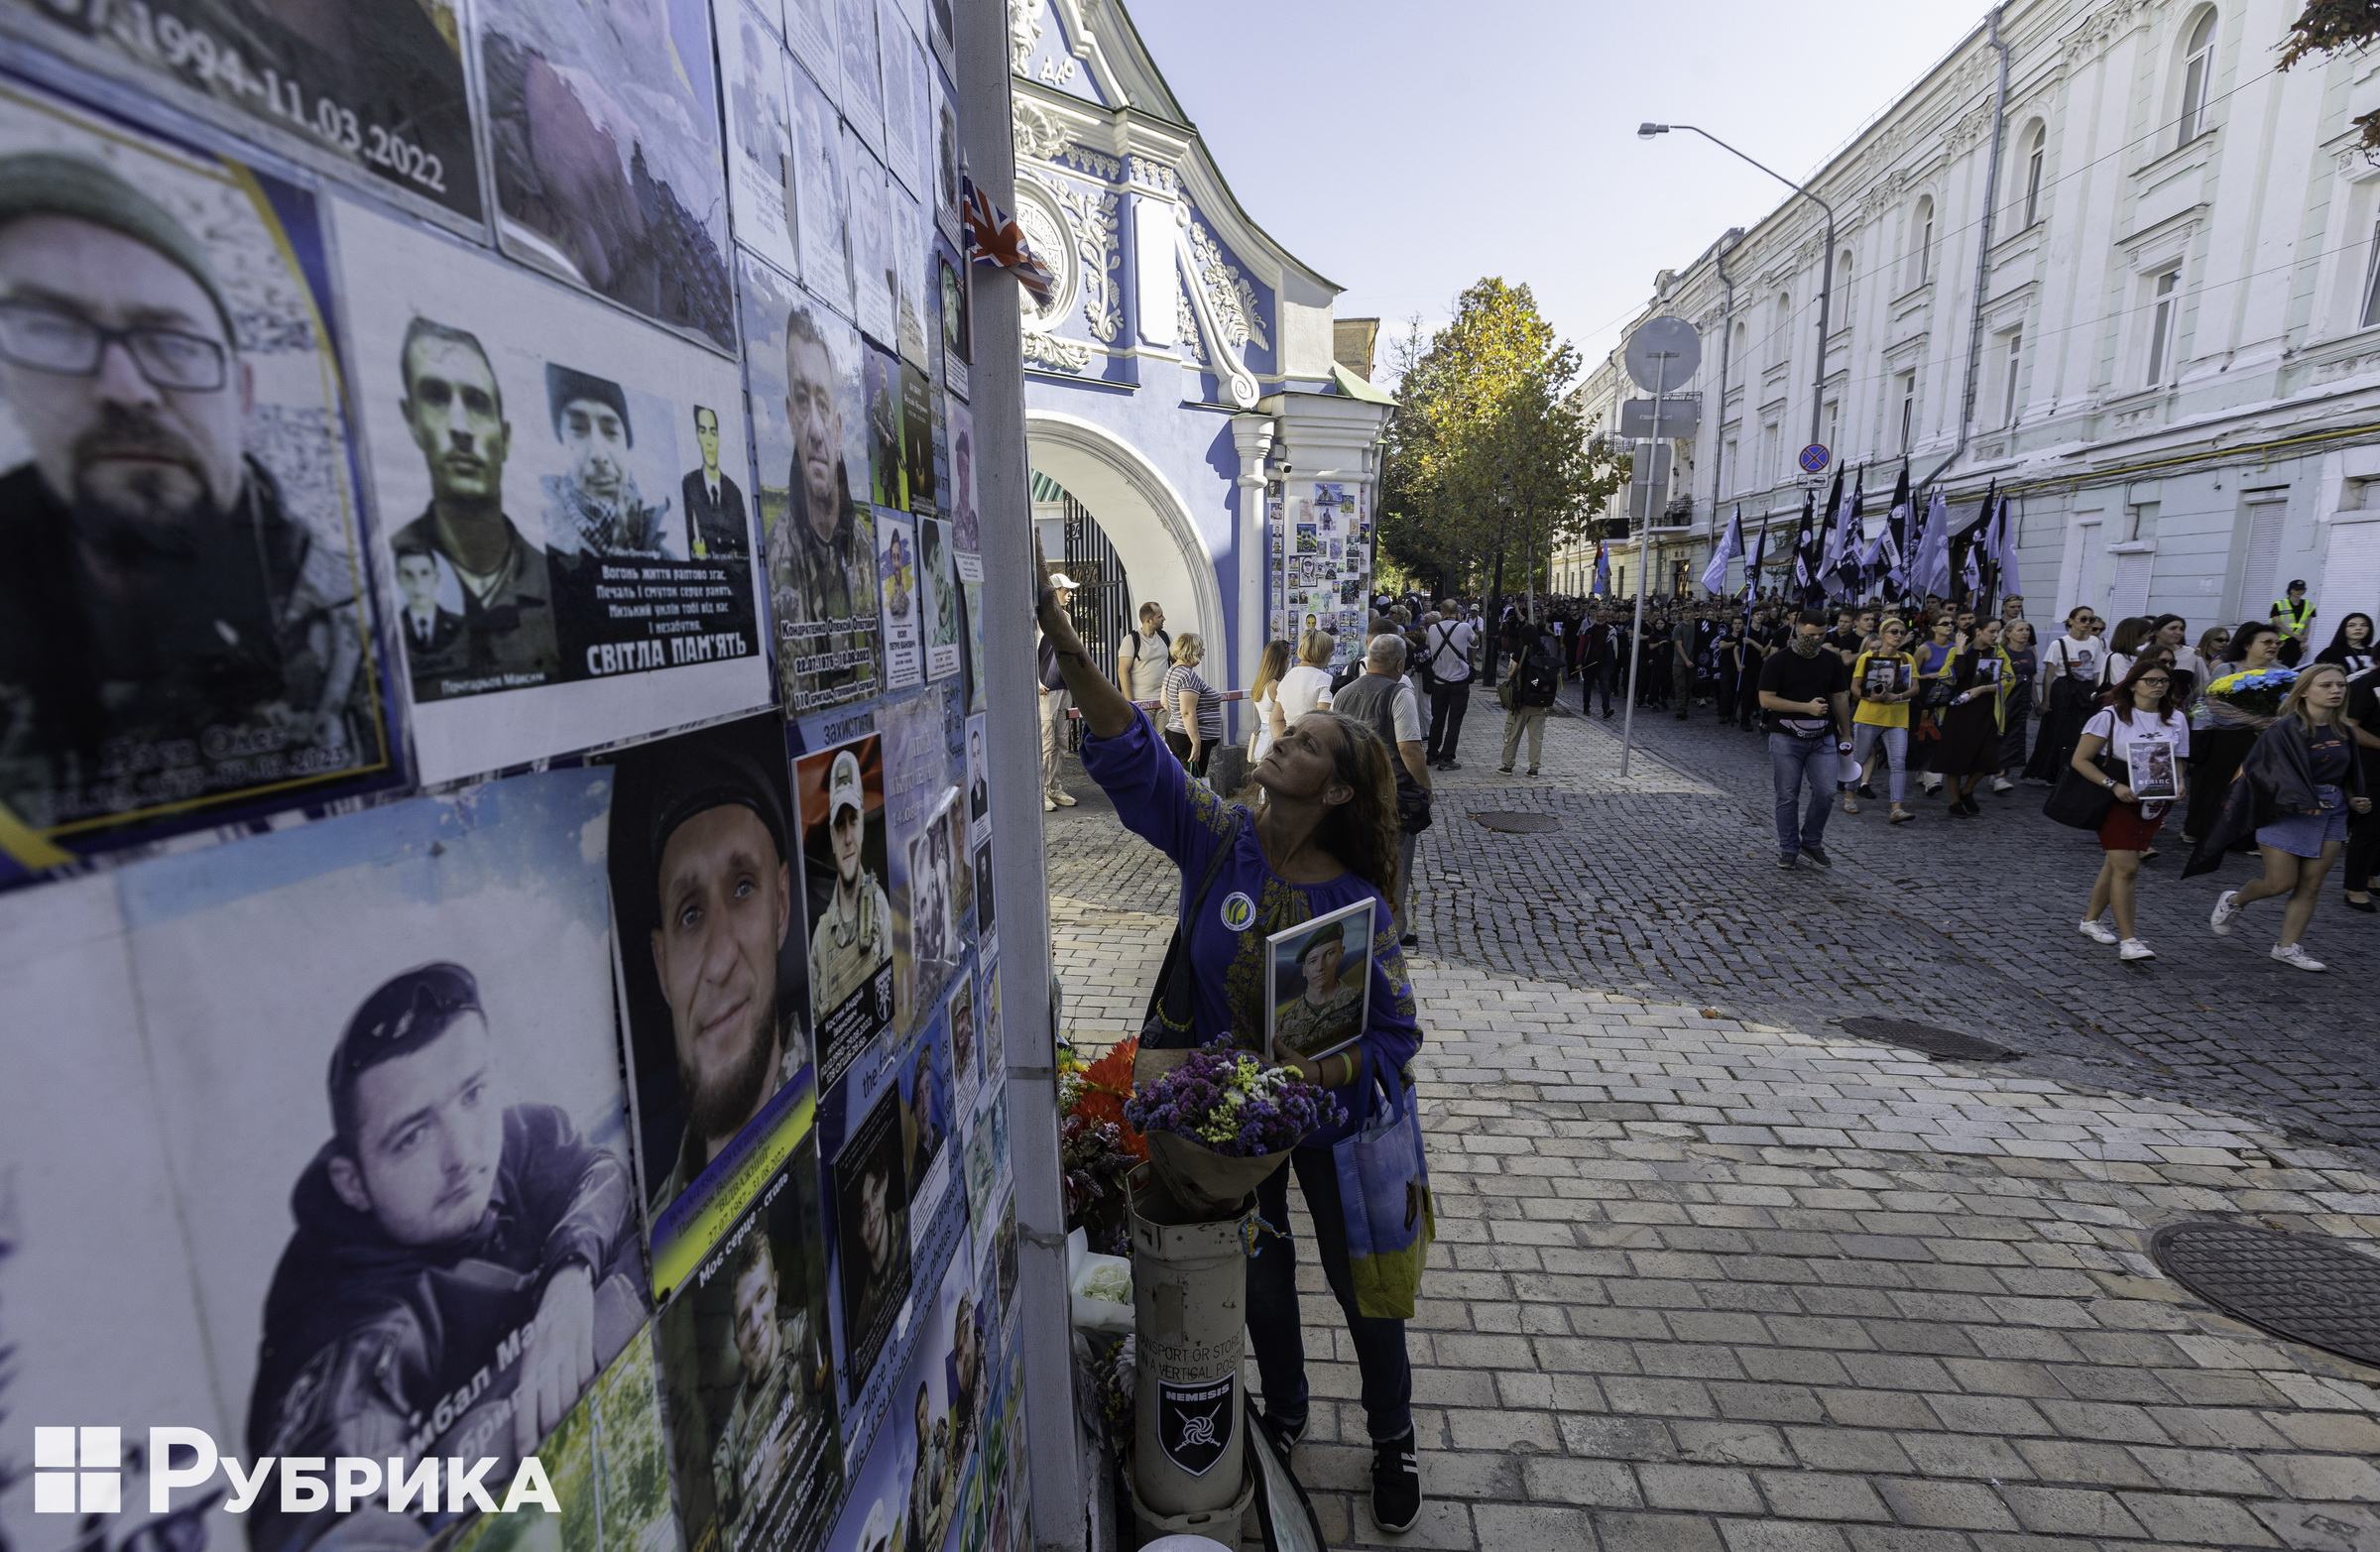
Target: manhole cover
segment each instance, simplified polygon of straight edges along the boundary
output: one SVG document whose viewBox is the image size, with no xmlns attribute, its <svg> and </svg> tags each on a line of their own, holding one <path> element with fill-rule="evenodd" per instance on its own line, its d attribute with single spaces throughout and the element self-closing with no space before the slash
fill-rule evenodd
<svg viewBox="0 0 2380 1552">
<path fill-rule="evenodd" d="M 1544 833 L 1556 831 L 1561 827 L 1558 817 L 1543 813 L 1519 811 L 1475 811 L 1472 817 L 1488 829 L 1511 833 Z"/>
<path fill-rule="evenodd" d="M 2237 1223 L 2186 1222 L 2166 1225 L 2154 1232 L 2149 1246 L 2155 1261 L 2172 1278 L 2220 1310 L 2271 1332 L 2368 1364 L 2380 1365 L 2380 1262 L 2317 1235 L 2289 1234 Z"/>
<path fill-rule="evenodd" d="M 1854 1036 L 1911 1049 L 1940 1058 L 1976 1061 L 1999 1061 L 2022 1057 L 2025 1053 L 1981 1038 L 1953 1030 L 1900 1019 L 1861 1016 L 1837 1019 L 1842 1028 Z"/>
</svg>

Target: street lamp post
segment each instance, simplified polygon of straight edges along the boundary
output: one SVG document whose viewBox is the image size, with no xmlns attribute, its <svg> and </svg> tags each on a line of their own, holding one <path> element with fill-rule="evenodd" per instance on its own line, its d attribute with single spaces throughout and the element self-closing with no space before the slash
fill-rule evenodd
<svg viewBox="0 0 2380 1552">
<path fill-rule="evenodd" d="M 1826 237 L 1818 324 L 1818 349 L 1813 392 L 1811 444 L 1821 443 L 1829 330 L 1833 261 L 1835 254 L 1835 214 L 1831 206 L 1807 186 L 1793 181 L 1697 126 L 1682 124 L 1671 125 L 1646 122 L 1636 132 L 1644 140 L 1676 130 L 1692 131 L 1791 188 L 1820 207 L 1826 217 Z"/>
</svg>

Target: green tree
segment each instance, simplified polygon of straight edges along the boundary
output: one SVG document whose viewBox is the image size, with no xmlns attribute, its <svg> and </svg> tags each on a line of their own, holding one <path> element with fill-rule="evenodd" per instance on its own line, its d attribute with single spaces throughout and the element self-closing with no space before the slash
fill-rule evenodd
<svg viewBox="0 0 2380 1552">
<path fill-rule="evenodd" d="M 2285 70 L 2308 59 L 2361 49 L 2380 39 L 2380 0 L 2310 0 L 2293 25 L 2281 50 L 2278 67 Z M 2361 130 L 2361 145 L 2368 151 L 2380 150 L 2380 110 L 2361 115 L 2352 122 Z"/>
<path fill-rule="evenodd" d="M 1406 572 L 1436 580 L 1440 592 L 1484 584 L 1492 592 L 1537 590 L 1554 543 L 1581 533 L 1626 476 L 1626 458 L 1592 440 L 1563 393 L 1580 372 L 1580 356 L 1540 314 L 1528 287 L 1486 277 L 1458 297 L 1454 319 L 1425 339 L 1416 323 L 1396 348 L 1399 407 L 1389 426 L 1382 477 L 1380 543 Z"/>
</svg>

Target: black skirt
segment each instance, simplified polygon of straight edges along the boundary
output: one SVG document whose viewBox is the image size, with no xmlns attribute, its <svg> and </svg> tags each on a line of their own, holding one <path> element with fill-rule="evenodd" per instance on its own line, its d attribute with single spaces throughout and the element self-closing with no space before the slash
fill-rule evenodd
<svg viewBox="0 0 2380 1552">
<path fill-rule="evenodd" d="M 1947 777 L 1997 774 L 2000 767 L 2001 730 L 1995 718 L 1992 694 L 1986 693 L 1964 703 L 1945 708 L 1941 714 L 1942 738 L 1934 756 L 1932 771 Z"/>
<path fill-rule="evenodd" d="M 2055 782 L 2061 770 L 2070 763 L 2083 728 L 2094 708 L 2095 696 L 2088 687 L 2070 677 L 2061 677 L 2051 684 L 2046 712 L 2036 738 L 2034 749 L 2023 774 L 2030 778 Z"/>
</svg>

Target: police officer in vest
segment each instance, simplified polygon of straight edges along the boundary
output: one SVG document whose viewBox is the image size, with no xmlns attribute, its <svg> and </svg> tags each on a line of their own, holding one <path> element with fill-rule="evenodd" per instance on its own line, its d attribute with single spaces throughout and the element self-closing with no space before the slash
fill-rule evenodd
<svg viewBox="0 0 2380 1552">
<path fill-rule="evenodd" d="M 2307 583 L 2299 578 L 2288 583 L 2285 598 L 2272 603 L 2269 618 L 2285 639 L 2278 657 L 2282 664 L 2292 667 L 2299 666 L 2312 621 L 2317 611 L 2307 600 Z"/>
</svg>

